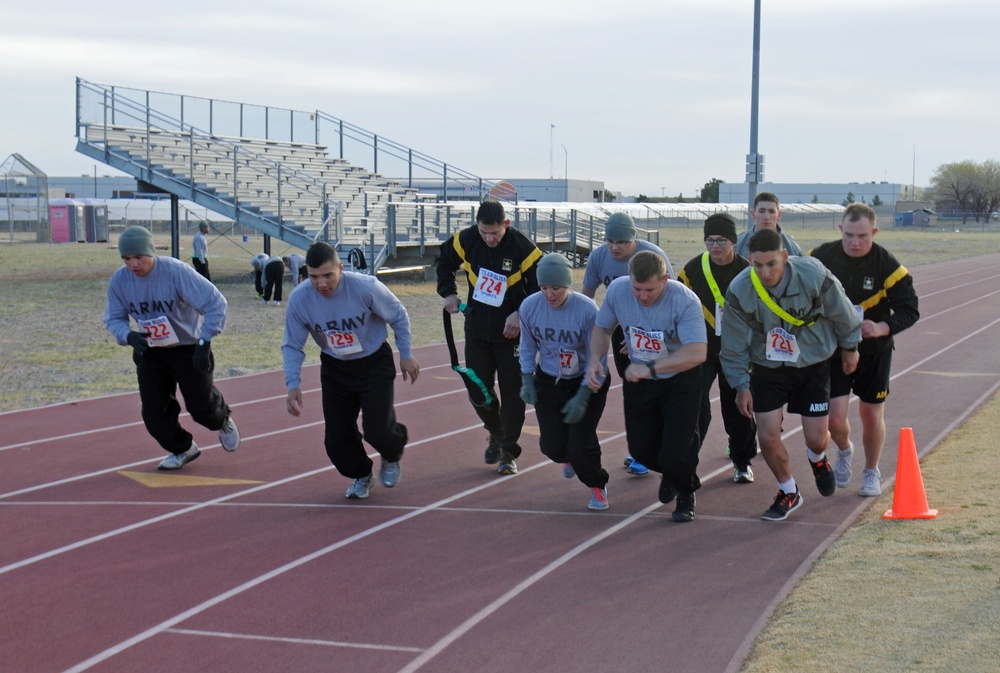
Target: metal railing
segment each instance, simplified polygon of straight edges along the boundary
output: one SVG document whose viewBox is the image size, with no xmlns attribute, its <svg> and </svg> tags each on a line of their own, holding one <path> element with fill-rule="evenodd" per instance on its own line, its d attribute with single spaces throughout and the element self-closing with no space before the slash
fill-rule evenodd
<svg viewBox="0 0 1000 673">
<path fill-rule="evenodd" d="M 206 130 L 185 121 L 183 97 L 180 118 L 175 118 L 154 107 L 154 101 L 164 94 L 98 85 L 77 79 L 76 134 L 79 141 L 78 148 L 97 150 L 95 157 L 168 191 L 203 205 L 215 201 L 227 206 L 219 210 L 239 223 L 244 218 L 273 225 L 262 230 L 283 240 L 307 244 L 326 232 L 331 223 L 331 213 L 342 212 L 328 196 L 329 184 L 304 172 L 290 168 L 240 143 L 213 134 L 214 123 Z M 306 236 L 303 221 L 316 229 L 312 236 Z"/>
</svg>

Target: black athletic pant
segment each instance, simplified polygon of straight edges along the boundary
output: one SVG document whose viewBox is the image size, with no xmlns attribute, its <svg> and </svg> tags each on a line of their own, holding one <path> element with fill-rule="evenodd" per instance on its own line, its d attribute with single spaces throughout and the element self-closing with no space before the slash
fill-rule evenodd
<svg viewBox="0 0 1000 673">
<path fill-rule="evenodd" d="M 617 325 L 613 331 L 611 339 L 611 347 L 615 366 L 621 380 L 625 380 L 624 371 L 631 364 L 629 355 L 627 351 L 623 354 L 621 350 L 625 344 L 625 336 L 621 325 Z"/>
<path fill-rule="evenodd" d="M 351 479 L 365 478 L 372 473 L 373 464 L 364 447 L 362 439 L 366 440 L 387 462 L 397 462 L 402 455 L 408 438 L 407 428 L 396 421 L 394 409 L 394 382 L 396 370 L 391 348 L 385 342 L 375 353 L 363 358 L 351 360 L 340 360 L 321 353 L 321 381 L 323 410 L 325 422 L 325 448 L 329 458 L 340 474 Z M 359 411 L 362 415 L 362 434 L 357 427 Z"/>
<path fill-rule="evenodd" d="M 601 389 L 591 395 L 585 415 L 579 422 L 569 425 L 563 422 L 562 408 L 580 389 L 581 377 L 559 380 L 536 369 L 535 384 L 538 402 L 534 405 L 540 432 L 539 446 L 543 454 L 556 463 L 571 463 L 579 480 L 588 487 L 605 488 L 609 478 L 601 463 L 601 449 L 597 433 L 597 428 L 605 406 L 611 378 L 607 376 Z"/>
<path fill-rule="evenodd" d="M 518 355 L 519 339 L 505 339 L 499 342 L 489 341 L 477 338 L 466 331 L 465 356 L 465 366 L 473 370 L 487 388 L 494 399 L 494 405 L 474 408 L 490 434 L 499 434 L 501 449 L 516 458 L 522 453 L 518 443 L 525 416 L 525 403 L 520 397 L 521 376 Z M 500 395 L 498 399 L 494 388 L 494 379 L 498 383 Z"/>
<path fill-rule="evenodd" d="M 220 391 L 214 386 L 212 372 L 202 373 L 193 368 L 192 357 L 196 347 L 192 345 L 180 345 L 172 347 L 148 349 L 144 355 L 132 354 L 136 365 L 143 420 L 150 435 L 166 450 L 177 455 L 189 450 L 193 436 L 181 426 L 178 419 L 181 410 L 176 394 L 178 386 L 183 397 L 186 408 L 194 421 L 207 428 L 216 431 L 222 428 L 231 413 Z"/>
<path fill-rule="evenodd" d="M 271 300 L 273 289 L 273 296 L 275 301 L 282 301 L 282 291 L 283 277 L 285 268 L 283 262 L 279 261 L 268 263 L 264 268 L 264 283 L 263 298 L 266 302 Z"/>
<path fill-rule="evenodd" d="M 730 387 L 722 371 L 718 354 L 708 356 L 702 367 L 702 379 L 703 383 L 699 423 L 699 439 L 703 443 L 711 421 L 711 390 L 713 381 L 717 378 L 719 383 L 721 411 L 725 428 L 729 443 L 730 457 L 734 465 L 742 468 L 748 466 L 757 454 L 756 427 L 754 420 L 741 415 L 736 405 L 736 391 Z"/>
<path fill-rule="evenodd" d="M 694 492 L 702 485 L 696 473 L 700 443 L 698 428 L 698 417 L 701 398 L 702 376 L 700 366 L 666 379 L 645 379 L 635 382 L 624 381 L 623 388 L 626 430 L 630 450 L 634 458 L 651 469 L 662 473 L 664 479 L 680 493 Z"/>
<path fill-rule="evenodd" d="M 192 258 L 194 268 L 197 272 L 211 282 L 211 279 L 208 262 L 199 258 L 196 257 Z"/>
</svg>

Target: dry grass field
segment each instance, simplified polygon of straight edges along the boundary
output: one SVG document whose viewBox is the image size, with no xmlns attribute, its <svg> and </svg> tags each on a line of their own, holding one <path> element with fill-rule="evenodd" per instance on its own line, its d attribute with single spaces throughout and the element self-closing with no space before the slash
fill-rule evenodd
<svg viewBox="0 0 1000 673">
<path fill-rule="evenodd" d="M 1000 418 L 1000 402 L 994 399 L 936 450 L 921 466 L 929 500 L 942 514 L 932 521 L 886 522 L 879 517 L 892 504 L 889 490 L 821 558 L 782 604 L 758 640 L 744 670 L 769 673 L 794 670 L 903 672 L 916 671 L 997 671 L 1000 643 L 996 637 L 1000 605 L 1000 499 L 992 479 L 1000 470 L 994 437 Z M 6 299 L 0 305 L 0 410 L 20 409 L 54 402 L 135 389 L 134 370 L 126 349 L 115 345 L 101 323 L 108 277 L 120 263 L 114 244 L 45 244 L 0 242 L 0 283 Z M 259 240 L 247 244 L 212 238 L 209 251 L 213 278 L 230 303 L 226 331 L 214 344 L 219 378 L 279 368 L 284 308 L 262 305 L 253 288 L 249 259 L 263 247 Z M 1000 234 L 945 231 L 913 232 L 881 231 L 877 239 L 909 266 L 1000 251 Z M 410 309 L 415 346 L 441 341 L 439 300 L 430 281 L 386 277 L 386 282 Z M 665 229 L 660 238 L 676 269 L 703 249 L 699 229 Z M 804 249 L 837 237 L 836 230 L 791 230 Z M 183 237 L 181 258 L 190 256 L 190 237 Z M 271 252 L 281 254 L 286 250 L 278 243 Z M 166 236 L 157 239 L 166 254 Z M 307 356 L 319 359 L 315 348 Z"/>
</svg>

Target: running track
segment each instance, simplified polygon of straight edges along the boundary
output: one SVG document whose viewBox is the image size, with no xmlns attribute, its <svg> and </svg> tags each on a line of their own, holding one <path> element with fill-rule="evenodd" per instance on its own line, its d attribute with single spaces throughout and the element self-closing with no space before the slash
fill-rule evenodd
<svg viewBox="0 0 1000 673">
<path fill-rule="evenodd" d="M 858 497 L 861 451 L 854 456 L 855 482 L 829 499 L 820 498 L 810 478 L 796 415 L 784 427 L 805 504 L 784 523 L 759 521 L 777 488 L 762 459 L 755 460 L 756 484 L 733 485 L 717 406 L 699 472 L 704 480 L 693 524 L 675 524 L 656 498 L 658 481 L 627 476 L 621 467 L 625 447 L 620 385 L 613 387 L 601 428 L 612 508 L 602 514 L 587 511 L 588 490 L 540 456 L 534 419 L 529 410 L 519 475 L 501 478 L 481 462 L 485 436 L 440 345 L 417 350 L 423 371 L 415 386 L 397 380 L 397 410 L 411 437 L 399 486 L 391 490 L 378 486 L 367 501 L 346 501 L 346 481 L 330 467 L 323 451 L 317 366 L 305 372 L 306 413 L 298 419 L 285 413 L 283 377 L 277 372 L 220 381 L 244 437 L 237 454 L 222 452 L 215 435 L 187 420 L 204 454 L 178 474 L 154 470 L 163 455 L 141 426 L 137 394 L 112 396 L 0 414 L 0 671 L 14 672 L 355 671 L 374 673 L 505 671 L 736 672 L 773 608 L 825 548 L 873 501 Z M 922 456 L 997 389 L 1000 354 L 995 346 L 1000 313 L 1000 254 L 913 269 L 923 318 L 898 339 L 882 469 L 888 491 L 893 478 L 899 427 L 912 427 Z M 860 446 L 860 425 L 852 404 L 855 445 Z M 930 505 L 948 515 L 947 501 Z"/>
</svg>

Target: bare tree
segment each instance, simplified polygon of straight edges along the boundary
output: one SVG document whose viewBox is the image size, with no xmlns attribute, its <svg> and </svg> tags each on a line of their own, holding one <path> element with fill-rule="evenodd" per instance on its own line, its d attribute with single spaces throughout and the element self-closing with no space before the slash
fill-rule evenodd
<svg viewBox="0 0 1000 673">
<path fill-rule="evenodd" d="M 931 188 L 934 200 L 939 210 L 950 207 L 962 212 L 964 225 L 967 221 L 969 212 L 973 210 L 972 199 L 978 180 L 979 167 L 976 163 L 970 160 L 960 162 L 939 165 L 931 179 Z"/>
</svg>

